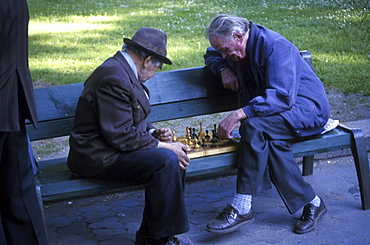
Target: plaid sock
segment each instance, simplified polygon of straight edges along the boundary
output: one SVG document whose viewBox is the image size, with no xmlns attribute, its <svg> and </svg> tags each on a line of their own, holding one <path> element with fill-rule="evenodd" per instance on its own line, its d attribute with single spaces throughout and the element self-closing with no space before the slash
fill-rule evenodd
<svg viewBox="0 0 370 245">
<path fill-rule="evenodd" d="M 314 199 L 312 200 L 311 200 L 310 204 L 312 204 L 317 207 L 319 207 L 321 203 L 321 202 L 320 198 L 316 195 Z"/>
</svg>

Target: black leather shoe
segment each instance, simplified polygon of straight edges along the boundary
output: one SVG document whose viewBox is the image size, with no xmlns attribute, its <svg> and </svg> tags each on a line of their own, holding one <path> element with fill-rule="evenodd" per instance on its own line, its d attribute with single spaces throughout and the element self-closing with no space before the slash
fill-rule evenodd
<svg viewBox="0 0 370 245">
<path fill-rule="evenodd" d="M 155 244 L 174 245 L 193 245 L 193 243 L 187 238 L 179 238 L 172 236 L 171 236 L 166 239 L 160 239 L 161 241 L 152 238 L 147 236 L 144 236 L 140 235 L 137 231 L 136 236 L 136 238 L 135 245 L 151 245 Z"/>
<path fill-rule="evenodd" d="M 136 232 L 136 234 L 135 245 L 150 245 L 150 237 L 144 236 L 143 236 L 138 232 Z"/>
<path fill-rule="evenodd" d="M 240 215 L 238 211 L 230 205 L 228 204 L 226 208 L 214 219 L 208 223 L 205 229 L 207 231 L 212 233 L 223 234 L 232 232 L 239 228 L 240 226 L 252 223 L 254 219 L 253 214 L 251 209 L 250 212 L 245 215 Z"/>
<path fill-rule="evenodd" d="M 314 230 L 317 223 L 327 212 L 327 209 L 323 201 L 320 198 L 321 202 L 319 207 L 317 207 L 312 204 L 308 204 L 304 207 L 303 212 L 301 217 L 297 222 L 295 226 L 294 231 L 295 233 L 302 234 L 310 232 Z"/>
<path fill-rule="evenodd" d="M 193 243 L 189 240 L 191 239 L 185 238 L 178 238 L 173 236 L 171 237 L 170 237 L 165 245 L 193 245 Z"/>
</svg>

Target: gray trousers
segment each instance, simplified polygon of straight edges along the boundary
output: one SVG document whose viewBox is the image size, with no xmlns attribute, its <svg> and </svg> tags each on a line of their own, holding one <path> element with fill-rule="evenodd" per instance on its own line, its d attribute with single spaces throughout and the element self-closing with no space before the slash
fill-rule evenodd
<svg viewBox="0 0 370 245">
<path fill-rule="evenodd" d="M 242 146 L 240 152 L 237 179 L 237 193 L 244 194 L 254 194 L 260 191 L 266 190 L 271 188 L 271 182 L 273 183 L 290 213 L 294 213 L 311 201 L 315 196 L 314 191 L 309 183 L 304 180 L 300 169 L 293 156 L 289 141 L 296 138 L 292 127 L 279 115 L 272 115 L 274 116 L 248 118 L 242 122 L 240 127 L 241 141 Z"/>
</svg>

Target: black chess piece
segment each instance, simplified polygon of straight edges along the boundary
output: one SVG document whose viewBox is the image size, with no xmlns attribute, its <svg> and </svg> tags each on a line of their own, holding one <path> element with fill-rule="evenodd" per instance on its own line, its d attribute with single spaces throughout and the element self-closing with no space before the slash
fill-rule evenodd
<svg viewBox="0 0 370 245">
<path fill-rule="evenodd" d="M 207 147 L 207 144 L 205 144 L 205 138 L 203 138 L 202 141 L 201 147 Z"/>
<path fill-rule="evenodd" d="M 205 139 L 206 141 L 210 141 L 211 136 L 210 138 L 209 133 L 209 132 L 210 131 L 206 130 L 206 134 Z"/>
<path fill-rule="evenodd" d="M 202 144 L 201 143 L 199 139 L 199 136 L 196 134 L 194 134 L 194 138 L 195 138 L 198 145 Z"/>
<path fill-rule="evenodd" d="M 192 130 L 191 137 L 193 139 L 194 139 L 196 135 L 195 130 L 195 128 L 190 129 Z"/>
<path fill-rule="evenodd" d="M 217 137 L 215 130 L 212 130 L 212 137 L 211 142 L 213 143 L 218 142 Z"/>
<path fill-rule="evenodd" d="M 214 138 L 219 139 L 218 137 L 217 128 L 216 126 L 218 125 L 214 124 Z"/>
</svg>

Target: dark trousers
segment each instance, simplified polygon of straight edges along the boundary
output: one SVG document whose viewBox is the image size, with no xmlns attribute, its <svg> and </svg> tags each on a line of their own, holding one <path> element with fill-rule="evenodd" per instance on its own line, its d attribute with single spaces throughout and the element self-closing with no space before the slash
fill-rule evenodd
<svg viewBox="0 0 370 245">
<path fill-rule="evenodd" d="M 241 123 L 240 130 L 242 148 L 241 146 L 240 154 L 237 177 L 237 193 L 246 194 L 255 194 L 257 191 L 271 189 L 271 182 L 273 183 L 290 213 L 294 213 L 308 203 L 315 197 L 315 193 L 309 183 L 304 180 L 299 167 L 295 161 L 291 150 L 289 141 L 295 138 L 294 131 L 290 125 L 279 115 L 272 115 L 274 116 L 248 118 Z"/>
<path fill-rule="evenodd" d="M 2 224 L 2 231 L 0 231 L 0 238 L 1 244 L 13 244 L 17 245 L 38 244 L 48 244 L 42 212 L 37 196 L 35 188 L 35 180 L 28 150 L 28 142 L 24 124 L 23 122 L 21 126 L 21 131 L 17 132 L 0 132 L 0 220 Z"/>
<path fill-rule="evenodd" d="M 181 171 L 177 156 L 173 151 L 166 149 L 147 149 L 143 150 L 139 150 L 128 153 L 121 153 L 113 166 L 101 173 L 95 176 L 94 178 L 106 180 L 115 180 L 129 182 L 137 184 L 144 184 L 145 188 L 145 205 L 142 223 L 139 232 L 142 236 L 149 236 L 155 238 L 166 237 L 187 232 L 189 229 L 188 218 L 186 212 L 184 200 L 185 175 L 185 171 Z"/>
</svg>

